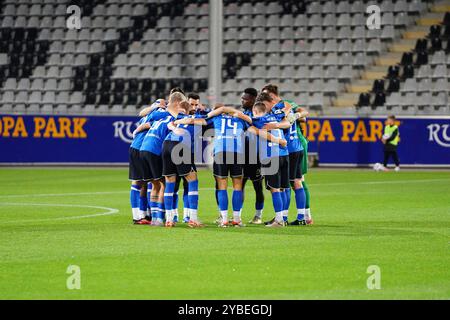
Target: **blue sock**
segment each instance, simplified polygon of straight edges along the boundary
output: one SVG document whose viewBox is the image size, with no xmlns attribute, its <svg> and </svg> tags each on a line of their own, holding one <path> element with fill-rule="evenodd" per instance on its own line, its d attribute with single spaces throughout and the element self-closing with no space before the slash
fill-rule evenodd
<svg viewBox="0 0 450 320">
<path fill-rule="evenodd" d="M 183 207 L 189 209 L 191 208 L 189 201 L 189 197 L 188 193 L 190 189 L 189 185 L 188 183 L 188 188 L 183 190 Z M 198 180 L 197 182 L 197 192 L 198 190 Z"/>
<path fill-rule="evenodd" d="M 147 185 L 147 197 L 148 209 L 152 210 L 151 209 L 151 201 L 150 197 L 151 198 L 152 185 L 153 184 L 149 183 Z"/>
<path fill-rule="evenodd" d="M 140 190 L 142 188 L 138 185 L 133 185 L 131 186 L 130 195 L 130 199 L 131 207 L 134 208 L 139 208 L 140 206 Z"/>
<path fill-rule="evenodd" d="M 290 188 L 285 190 L 285 194 L 286 202 L 284 208 L 285 210 L 289 210 L 291 199 L 291 190 Z"/>
<path fill-rule="evenodd" d="M 274 210 L 276 214 L 276 219 L 280 222 L 282 218 L 283 206 L 282 196 L 280 195 L 284 192 L 273 192 L 272 195 L 272 199 Z"/>
<path fill-rule="evenodd" d="M 178 192 L 176 192 L 175 194 L 174 192 L 173 201 L 173 209 L 177 209 L 178 207 L 178 203 L 179 199 Z"/>
<path fill-rule="evenodd" d="M 173 222 L 178 222 L 178 201 L 179 197 L 178 195 L 178 191 L 176 191 L 175 193 L 174 191 L 173 202 Z"/>
<path fill-rule="evenodd" d="M 220 212 L 221 211 L 227 211 L 228 209 L 228 197 L 227 190 L 217 190 L 217 198 Z"/>
<path fill-rule="evenodd" d="M 150 203 L 151 211 L 152 220 L 155 219 L 157 219 L 159 215 L 159 210 L 158 203 L 156 202 L 151 201 Z"/>
<path fill-rule="evenodd" d="M 148 206 L 147 196 L 140 196 L 140 200 L 139 205 L 140 211 L 144 212 L 144 214 L 147 210 Z"/>
<path fill-rule="evenodd" d="M 243 201 L 243 192 L 240 190 L 233 190 L 232 199 L 233 212 L 238 212 L 242 209 Z"/>
<path fill-rule="evenodd" d="M 166 182 L 165 186 L 164 195 L 164 203 L 167 210 L 173 210 L 174 200 L 174 195 L 175 183 L 171 182 Z"/>
<path fill-rule="evenodd" d="M 158 209 L 157 218 L 160 219 L 164 220 L 165 218 L 165 207 L 164 203 L 157 203 Z"/>
<path fill-rule="evenodd" d="M 285 194 L 285 200 L 284 207 L 285 215 L 284 213 L 283 218 L 286 222 L 288 219 L 288 213 L 290 205 L 291 199 L 291 190 L 289 187 L 287 190 L 286 188 L 284 192 Z"/>
<path fill-rule="evenodd" d="M 188 204 L 190 209 L 197 210 L 198 208 L 198 180 L 195 180 L 188 183 Z"/>
<path fill-rule="evenodd" d="M 286 195 L 285 191 L 282 191 L 281 190 L 280 195 L 282 202 L 283 219 L 285 221 L 287 221 L 287 216 L 285 216 L 284 212 L 286 205 L 287 202 Z"/>
<path fill-rule="evenodd" d="M 264 208 L 264 202 L 256 202 L 255 205 L 255 210 L 263 210 Z"/>
<path fill-rule="evenodd" d="M 306 201 L 306 196 L 303 188 L 301 188 L 295 190 L 295 195 L 297 211 L 297 219 L 300 220 L 304 220 L 304 212 Z"/>
<path fill-rule="evenodd" d="M 136 211 L 140 208 L 140 191 L 141 187 L 138 185 L 132 185 L 130 191 L 130 202 L 133 214 L 133 220 L 135 220 L 138 218 L 137 215 Z"/>
<path fill-rule="evenodd" d="M 216 189 L 215 194 L 216 202 L 218 206 L 220 206 L 219 203 L 219 197 L 218 193 L 219 195 L 219 190 Z"/>
<path fill-rule="evenodd" d="M 283 190 L 282 192 L 281 190 L 280 195 L 282 202 L 282 208 L 284 211 L 286 200 L 286 194 Z"/>
</svg>

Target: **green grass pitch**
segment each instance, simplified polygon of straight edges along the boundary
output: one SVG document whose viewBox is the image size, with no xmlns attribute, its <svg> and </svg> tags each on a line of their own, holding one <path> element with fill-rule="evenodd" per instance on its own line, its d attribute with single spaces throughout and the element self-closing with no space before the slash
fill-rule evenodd
<svg viewBox="0 0 450 320">
<path fill-rule="evenodd" d="M 202 229 L 191 229 L 181 224 L 172 229 L 132 225 L 129 204 L 129 186 L 126 169 L 2 168 L 0 175 L 0 299 L 391 299 L 450 299 L 450 171 L 378 173 L 367 170 L 311 170 L 307 177 L 312 195 L 312 210 L 316 225 L 273 229 L 257 226 L 221 229 L 211 223 L 217 216 L 212 175 L 209 171 L 200 171 L 200 217 L 208 226 Z M 78 265 L 81 271 L 81 290 L 69 290 L 66 286 L 68 265 Z M 372 265 L 379 265 L 381 289 L 367 289 L 367 268 Z M 249 184 L 242 218 L 247 222 L 253 215 L 254 194 Z M 267 192 L 264 218 L 273 217 L 271 200 Z M 295 217 L 295 205 L 292 201 L 290 217 Z"/>
</svg>

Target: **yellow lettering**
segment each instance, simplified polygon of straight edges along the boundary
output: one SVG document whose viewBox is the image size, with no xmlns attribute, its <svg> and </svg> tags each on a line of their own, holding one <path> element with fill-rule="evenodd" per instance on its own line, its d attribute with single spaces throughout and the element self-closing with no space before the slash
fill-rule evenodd
<svg viewBox="0 0 450 320">
<path fill-rule="evenodd" d="M 353 132 L 355 129 L 355 125 L 353 121 L 349 120 L 342 120 L 341 122 L 342 128 L 343 128 L 341 141 L 347 142 L 350 141 L 349 136 L 349 134 Z"/>
<path fill-rule="evenodd" d="M 3 136 L 6 137 L 10 137 L 10 133 L 9 132 L 14 126 L 14 118 L 12 117 L 3 117 Z"/>
<path fill-rule="evenodd" d="M 36 117 L 33 119 L 35 126 L 35 130 L 33 136 L 33 137 L 38 138 L 42 137 L 41 136 L 41 132 L 45 127 L 45 119 L 41 117 Z"/>
<path fill-rule="evenodd" d="M 357 124 L 354 135 L 352 139 L 353 142 L 359 142 L 360 140 L 364 141 L 368 141 L 368 136 L 367 131 L 365 126 L 364 121 L 360 120 Z"/>
<path fill-rule="evenodd" d="M 86 138 L 87 136 L 86 132 L 85 132 L 83 127 L 87 121 L 87 119 L 85 118 L 73 118 L 73 138 Z"/>
<path fill-rule="evenodd" d="M 43 137 L 48 138 L 51 136 L 52 137 L 56 137 L 54 136 L 58 133 L 55 121 L 53 117 L 50 117 L 47 122 L 47 125 L 43 135 Z"/>
<path fill-rule="evenodd" d="M 70 119 L 66 118 L 59 118 L 58 120 L 60 128 L 59 135 L 58 137 L 64 138 L 62 137 L 67 137 L 71 138 L 72 136 L 72 134 L 70 130 L 71 124 L 71 123 Z"/>
<path fill-rule="evenodd" d="M 18 117 L 17 119 L 15 128 L 12 135 L 14 137 L 19 137 L 20 134 L 20 137 L 28 137 L 28 134 L 26 130 L 24 122 L 23 117 Z"/>
<path fill-rule="evenodd" d="M 320 130 L 320 122 L 317 120 L 309 120 L 308 123 L 309 128 L 308 133 L 308 138 L 306 138 L 310 141 L 315 141 L 315 136 Z"/>
<path fill-rule="evenodd" d="M 374 120 L 369 122 L 370 130 L 370 134 L 369 141 L 371 142 L 375 142 L 381 139 L 383 130 L 383 122 Z"/>
<path fill-rule="evenodd" d="M 329 120 L 325 120 L 322 124 L 322 128 L 320 134 L 318 138 L 318 141 L 335 141 L 335 139 Z"/>
</svg>

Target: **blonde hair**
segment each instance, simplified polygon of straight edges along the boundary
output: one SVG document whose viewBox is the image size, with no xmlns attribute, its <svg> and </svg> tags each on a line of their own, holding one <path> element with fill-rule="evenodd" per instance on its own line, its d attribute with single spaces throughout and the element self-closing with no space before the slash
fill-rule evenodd
<svg viewBox="0 0 450 320">
<path fill-rule="evenodd" d="M 185 101 L 187 101 L 185 95 L 179 92 L 173 92 L 169 97 L 169 102 L 170 104 L 179 103 Z"/>
</svg>

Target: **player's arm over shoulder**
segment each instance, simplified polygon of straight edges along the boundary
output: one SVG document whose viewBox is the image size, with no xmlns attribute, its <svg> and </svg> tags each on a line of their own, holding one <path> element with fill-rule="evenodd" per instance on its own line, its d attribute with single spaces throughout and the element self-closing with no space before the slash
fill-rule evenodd
<svg viewBox="0 0 450 320">
<path fill-rule="evenodd" d="M 241 111 L 237 110 L 236 110 L 232 113 L 233 117 L 234 117 L 238 118 L 250 124 L 252 123 L 252 120 L 250 116 L 246 115 Z"/>
<path fill-rule="evenodd" d="M 265 129 L 259 129 L 254 126 L 250 126 L 247 131 L 248 131 L 253 134 L 257 135 L 261 138 L 280 145 L 282 146 L 286 146 L 287 145 L 287 141 L 284 139 L 275 137 L 275 136 L 270 133 Z"/>
<path fill-rule="evenodd" d="M 148 107 L 146 107 L 139 112 L 139 116 L 142 117 L 146 116 L 154 111 L 159 108 L 165 108 L 165 100 L 163 99 L 157 99 L 152 105 Z"/>
</svg>

